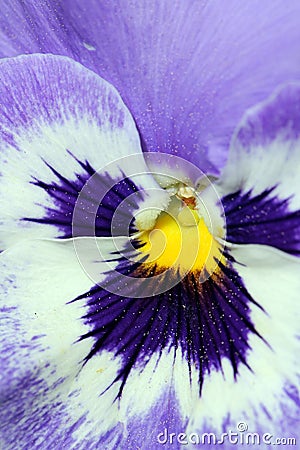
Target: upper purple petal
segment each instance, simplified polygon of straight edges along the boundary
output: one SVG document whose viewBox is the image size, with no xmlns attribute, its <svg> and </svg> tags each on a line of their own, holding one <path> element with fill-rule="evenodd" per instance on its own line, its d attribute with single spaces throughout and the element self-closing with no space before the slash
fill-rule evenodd
<svg viewBox="0 0 300 450">
<path fill-rule="evenodd" d="M 114 85 L 119 91 L 134 117 L 141 133 L 145 150 L 162 151 L 181 155 L 197 164 L 201 169 L 212 173 L 223 164 L 232 132 L 245 110 L 270 94 L 278 84 L 300 78 L 300 3 L 296 1 L 285 2 L 281 0 L 247 1 L 232 0 L 225 3 L 189 0 L 172 2 L 155 0 L 150 2 L 131 0 L 126 3 L 90 0 L 86 2 L 75 0 L 44 2 L 40 0 L 25 3 L 14 0 L 9 3 L 2 1 L 0 22 L 2 33 L 0 52 L 4 56 L 37 51 L 64 54 L 72 57 L 94 70 Z"/>
</svg>

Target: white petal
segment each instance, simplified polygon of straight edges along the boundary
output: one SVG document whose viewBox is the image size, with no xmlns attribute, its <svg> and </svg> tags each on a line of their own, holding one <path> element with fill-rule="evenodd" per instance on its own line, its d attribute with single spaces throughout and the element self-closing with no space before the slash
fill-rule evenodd
<svg viewBox="0 0 300 450">
<path fill-rule="evenodd" d="M 20 243 L 2 253 L 0 260 L 1 272 L 1 319 L 0 323 L 1 349 L 1 373 L 0 392 L 2 404 L 0 411 L 0 427 L 6 449 L 28 446 L 32 448 L 100 448 L 126 448 L 141 439 L 141 433 L 145 433 L 145 441 L 149 446 L 156 443 L 156 436 L 162 429 L 165 420 L 177 422 L 182 419 L 176 409 L 173 378 L 173 352 L 164 351 L 158 364 L 159 354 L 154 354 L 144 368 L 136 366 L 132 369 L 120 401 L 115 401 L 121 382 L 112 384 L 122 366 L 122 359 L 104 350 L 93 356 L 85 366 L 82 362 L 89 352 L 93 343 L 91 338 L 77 342 L 79 338 L 91 329 L 82 318 L 87 311 L 86 299 L 69 302 L 90 289 L 93 283 L 81 268 L 72 240 L 55 242 L 35 240 Z M 90 238 L 79 238 L 80 244 L 77 248 L 85 248 L 92 261 L 96 254 Z M 108 256 L 110 249 L 114 250 L 109 239 L 99 239 L 98 243 L 102 250 L 102 255 Z M 101 273 L 106 269 L 101 261 L 98 266 Z M 165 402 L 165 407 L 161 408 L 161 402 Z"/>
<path fill-rule="evenodd" d="M 265 246 L 250 245 L 246 246 L 236 246 L 230 251 L 236 261 L 234 265 L 244 282 L 246 289 L 265 311 L 251 304 L 251 321 L 266 342 L 250 332 L 248 337 L 250 346 L 246 358 L 252 372 L 245 366 L 239 367 L 238 378 L 234 380 L 229 362 L 223 361 L 224 374 L 214 371 L 204 382 L 203 395 L 197 405 L 188 429 L 189 433 L 205 429 L 218 434 L 231 430 L 237 432 L 237 424 L 242 421 L 247 423 L 249 432 L 271 433 L 276 437 L 287 436 L 294 437 L 296 432 L 295 423 L 299 407 L 289 394 L 298 387 L 300 374 L 298 360 L 300 327 L 298 302 L 300 285 L 300 265 L 297 259 Z"/>
<path fill-rule="evenodd" d="M 0 108 L 0 163 L 1 167 L 0 190 L 1 201 L 0 216 L 1 233 L 0 240 L 0 251 L 22 239 L 36 237 L 50 238 L 60 236 L 67 237 L 57 223 L 38 223 L 21 219 L 28 218 L 39 219 L 51 215 L 51 211 L 59 209 L 57 198 L 49 193 L 48 185 L 52 186 L 51 194 L 56 194 L 58 184 L 62 190 L 58 193 L 64 197 L 66 209 L 60 211 L 62 219 L 71 221 L 72 211 L 72 202 L 90 175 L 80 164 L 87 163 L 104 177 L 106 172 L 117 181 L 129 175 L 136 176 L 135 180 L 138 186 L 144 189 L 153 188 L 166 199 L 166 194 L 162 193 L 152 177 L 145 175 L 147 169 L 141 152 L 139 136 L 133 119 L 116 90 L 108 83 L 92 72 L 68 58 L 50 55 L 30 55 L 4 60 L 0 63 L 0 74 L 2 82 L 0 88 L 1 103 Z M 43 187 L 34 183 L 43 183 Z M 71 189 L 71 195 L 65 192 Z M 70 188 L 69 183 L 76 189 Z"/>
<path fill-rule="evenodd" d="M 232 193 L 241 190 L 245 192 L 251 191 L 254 196 L 276 185 L 275 193 L 281 198 L 287 198 L 293 195 L 290 205 L 292 210 L 300 208 L 300 180 L 299 176 L 300 166 L 300 87 L 299 83 L 294 83 L 280 89 L 275 92 L 272 97 L 248 111 L 241 122 L 232 140 L 227 164 L 219 182 L 222 194 Z"/>
<path fill-rule="evenodd" d="M 81 369 L 82 361 L 89 351 L 91 343 L 88 339 L 76 343 L 80 336 L 88 331 L 88 327 L 81 318 L 84 313 L 84 301 L 68 302 L 91 287 L 91 280 L 86 276 L 77 259 L 72 243 L 36 242 L 26 243 L 24 242 L 1 254 L 1 368 L 1 396 L 3 404 L 1 411 L 1 424 L 3 437 L 7 445 L 15 442 L 21 449 L 25 444 L 37 449 L 40 436 L 47 441 L 50 449 L 56 441 L 59 448 L 62 443 L 75 446 L 87 437 L 90 432 L 95 431 L 90 441 L 97 441 L 99 436 L 94 427 L 98 427 L 104 432 L 118 424 L 118 407 L 113 402 L 117 386 L 110 389 L 106 395 L 100 396 L 101 392 L 109 385 L 116 375 L 118 363 L 109 352 L 104 352 Z"/>
</svg>

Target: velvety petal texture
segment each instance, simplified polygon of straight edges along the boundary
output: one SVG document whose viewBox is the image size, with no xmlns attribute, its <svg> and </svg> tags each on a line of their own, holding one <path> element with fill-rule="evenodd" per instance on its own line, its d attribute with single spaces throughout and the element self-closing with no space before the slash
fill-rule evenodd
<svg viewBox="0 0 300 450">
<path fill-rule="evenodd" d="M 162 354 L 162 361 L 157 366 L 157 357 L 152 358 L 144 369 L 136 365 L 129 378 L 122 401 L 116 400 L 121 382 L 112 384 L 120 369 L 123 358 L 103 349 L 85 365 L 84 360 L 92 346 L 92 339 L 79 339 L 90 329 L 83 317 L 87 311 L 86 298 L 76 302 L 69 301 L 91 286 L 91 281 L 80 265 L 72 242 L 23 242 L 1 254 L 1 366 L 0 391 L 1 395 L 0 422 L 0 433 L 4 448 L 46 449 L 72 448 L 77 449 L 120 448 L 124 450 L 138 445 L 150 448 L 156 445 L 156 436 L 165 423 L 179 427 L 185 424 L 178 410 L 172 379 L 175 371 L 181 376 L 183 363 L 173 364 L 173 355 Z M 162 410 L 161 404 L 167 405 Z M 102 247 L 107 244 L 99 242 Z"/>
<path fill-rule="evenodd" d="M 73 348 L 81 327 L 78 317 L 80 313 L 80 304 L 72 305 L 66 310 L 65 295 L 75 295 L 83 285 L 89 286 L 90 281 L 85 275 L 77 261 L 76 256 L 72 258 L 72 245 L 62 248 L 52 243 L 42 244 L 33 243 L 15 247 L 18 254 L 22 253 L 25 258 L 20 259 L 15 252 L 6 251 L 1 256 L 1 288 L 2 294 L 1 313 L 1 437 L 4 446 L 11 449 L 13 445 L 19 448 L 40 448 L 46 445 L 52 449 L 65 445 L 71 449 L 79 438 L 74 437 L 82 421 L 80 408 L 85 404 L 85 412 L 87 407 L 86 399 L 81 398 L 75 380 L 79 370 L 78 362 L 85 356 L 84 343 Z M 68 398 L 76 400 L 68 414 Z M 118 416 L 107 416 L 108 421 L 113 424 Z M 83 386 L 87 380 L 82 379 Z M 71 419 L 69 413 L 74 413 Z M 76 413 L 75 402 L 78 408 Z"/>
<path fill-rule="evenodd" d="M 217 372 L 211 374 L 203 391 L 203 395 L 199 402 L 195 403 L 195 411 L 188 427 L 189 432 L 204 430 L 212 432 L 222 429 L 224 433 L 230 430 L 238 433 L 237 424 L 244 421 L 248 426 L 248 432 L 267 433 L 272 434 L 271 442 L 275 442 L 275 437 L 293 437 L 299 439 L 297 420 L 300 405 L 299 388 L 299 366 L 297 360 L 299 352 L 299 315 L 298 300 L 300 267 L 298 258 L 287 255 L 282 252 L 263 245 L 234 246 L 230 253 L 235 260 L 234 266 L 242 278 L 248 291 L 264 309 L 264 311 L 249 304 L 251 311 L 251 319 L 264 340 L 259 339 L 257 335 L 251 334 L 249 341 L 249 350 L 247 356 L 247 361 L 251 370 L 241 365 L 236 383 L 231 376 L 232 368 L 224 360 L 223 373 Z M 257 446 L 265 449 L 271 447 L 261 441 L 261 445 Z M 233 445 L 225 442 L 225 449 L 232 449 Z M 286 448 L 293 448 L 292 444 Z"/>
<path fill-rule="evenodd" d="M 218 183 L 227 223 L 227 238 L 229 242 L 242 244 L 253 243 L 269 245 L 278 248 L 291 254 L 299 255 L 300 247 L 300 90 L 300 84 L 291 84 L 278 90 L 271 98 L 247 112 L 241 124 L 233 138 L 229 155 L 228 163 Z"/>
<path fill-rule="evenodd" d="M 223 163 L 232 133 L 245 110 L 272 93 L 279 83 L 300 79 L 300 3 L 295 0 L 288 2 L 283 0 L 249 1 L 229 0 L 224 6 L 215 1 L 197 0 L 177 1 L 128 1 L 125 6 L 121 1 L 112 4 L 109 0 L 68 1 L 64 2 L 55 0 L 47 3 L 37 0 L 26 2 L 14 1 L 1 3 L 2 55 L 6 56 L 39 51 L 68 55 L 97 72 L 117 88 L 134 117 L 142 137 L 144 149 L 178 154 L 194 162 L 206 172 L 215 172 Z"/>
<path fill-rule="evenodd" d="M 186 351 L 175 345 L 167 345 L 167 340 L 160 336 L 161 345 L 165 339 L 165 348 L 154 349 L 155 337 L 161 326 L 166 332 L 165 337 L 179 332 L 171 326 L 166 328 L 164 313 L 169 307 L 166 297 L 160 307 L 153 301 L 152 322 L 157 331 L 148 335 L 132 318 L 132 330 L 140 332 L 134 348 L 140 355 L 131 367 L 124 384 L 123 374 L 132 358 L 134 346 L 129 340 L 132 334 L 128 326 L 121 341 L 110 349 L 103 344 L 90 356 L 94 344 L 93 321 L 89 314 L 92 305 L 88 297 L 82 296 L 75 301 L 70 301 L 91 287 L 91 281 L 78 262 L 72 241 L 58 242 L 35 242 L 22 242 L 1 254 L 1 288 L 2 292 L 1 315 L 1 434 L 5 448 L 44 448 L 57 449 L 64 446 L 79 449 L 104 447 L 108 449 L 121 448 L 160 448 L 156 436 L 167 428 L 169 433 L 202 433 L 208 430 L 219 436 L 228 429 L 234 429 L 239 421 L 245 420 L 252 432 L 269 432 L 276 436 L 294 436 L 295 423 L 298 404 L 296 389 L 299 372 L 297 362 L 299 348 L 298 331 L 299 315 L 296 301 L 299 289 L 299 264 L 297 258 L 260 246 L 237 247 L 231 250 L 235 269 L 239 271 L 249 292 L 265 309 L 258 308 L 256 304 L 247 303 L 245 309 L 263 339 L 258 334 L 250 333 L 246 350 L 247 365 L 240 365 L 236 374 L 227 356 L 221 355 L 222 370 L 212 365 L 199 398 L 199 368 L 196 363 L 188 364 Z M 102 321 L 124 303 L 124 299 L 119 297 L 118 302 L 102 310 Z M 191 322 L 188 341 L 195 342 L 197 331 Z M 109 255 L 109 244 L 101 238 L 99 244 Z M 213 316 L 220 299 L 211 297 Z M 180 448 L 177 441 L 166 448 Z M 233 307 L 238 300 L 232 295 Z M 224 324 L 229 320 L 228 313 L 224 317 Z M 187 319 L 189 313 L 182 308 Z M 99 309 L 106 305 L 99 303 Z M 233 335 L 233 342 L 239 338 Z M 83 244 L 88 248 L 88 240 Z"/>
<path fill-rule="evenodd" d="M 1 233 L 1 251 L 21 239 L 41 237 L 70 237 L 74 235 L 109 235 L 113 214 L 122 201 L 140 189 L 151 189 L 155 204 L 160 205 L 159 197 L 166 200 L 167 194 L 160 190 L 158 185 L 151 176 L 146 174 L 147 168 L 141 153 L 139 137 L 133 120 L 115 89 L 97 75 L 68 58 L 46 55 L 29 55 L 0 61 L 1 84 L 0 89 L 0 150 L 1 170 L 0 181 L 1 209 L 0 213 Z M 125 225 L 131 221 L 133 212 L 146 197 L 136 195 L 123 214 Z M 135 182 L 127 178 L 129 172 L 136 175 Z M 121 222 L 114 234 L 123 234 Z M 74 220 L 73 213 L 77 203 L 77 215 Z M 91 179 L 90 184 L 81 192 L 87 181 Z"/>
<path fill-rule="evenodd" d="M 193 448 L 212 449 L 212 445 L 203 440 L 203 433 L 215 433 L 216 441 L 225 450 L 234 448 L 223 433 L 242 431 L 237 424 L 244 423 L 248 432 L 271 435 L 271 444 L 278 437 L 298 439 L 299 372 L 300 206 L 300 84 L 300 20 L 299 1 L 265 0 L 216 2 L 207 0 L 141 1 L 113 2 L 106 0 L 0 1 L 0 55 L 13 57 L 0 60 L 0 291 L 0 446 L 6 449 L 147 450 Z M 169 218 L 175 210 L 181 234 L 200 237 L 195 239 L 196 257 L 191 266 L 176 251 L 180 237 Z M 162 152 L 184 157 L 212 177 L 205 179 L 190 167 L 186 172 L 188 187 L 169 177 L 185 174 L 184 164 L 163 159 Z M 165 240 L 162 252 L 156 241 L 161 232 Z M 228 155 L 228 162 L 217 181 L 210 183 L 219 173 Z M 270 445 L 260 441 L 256 448 L 269 449 Z M 151 162 L 150 151 L 157 152 L 159 157 Z M 157 249 L 162 253 L 150 260 Z M 148 169 L 160 172 L 153 177 Z M 227 235 L 222 232 L 225 218 Z"/>
</svg>

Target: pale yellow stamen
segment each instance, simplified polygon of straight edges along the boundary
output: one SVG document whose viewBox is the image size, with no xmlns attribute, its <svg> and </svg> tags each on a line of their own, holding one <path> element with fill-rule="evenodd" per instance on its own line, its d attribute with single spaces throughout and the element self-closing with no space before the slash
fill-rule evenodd
<svg viewBox="0 0 300 450">
<path fill-rule="evenodd" d="M 196 272 L 200 272 L 205 268 L 206 272 L 210 274 L 216 271 L 217 267 L 216 260 L 222 259 L 222 253 L 219 244 L 209 231 L 203 218 L 199 215 L 198 211 L 179 199 L 177 195 L 171 202 L 167 211 L 160 214 L 151 230 L 143 231 L 139 239 L 144 245 L 141 249 L 143 253 L 147 253 L 148 257 L 146 263 L 155 264 L 158 268 L 165 269 L 172 268 L 183 275 L 191 271 Z M 184 195 L 188 196 L 191 192 L 181 190 L 180 197 Z M 145 215 L 142 222 L 145 223 Z"/>
</svg>

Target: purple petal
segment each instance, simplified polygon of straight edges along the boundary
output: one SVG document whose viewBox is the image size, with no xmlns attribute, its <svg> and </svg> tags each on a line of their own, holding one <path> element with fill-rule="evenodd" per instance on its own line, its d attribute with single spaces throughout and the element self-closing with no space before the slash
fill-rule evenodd
<svg viewBox="0 0 300 450">
<path fill-rule="evenodd" d="M 116 209 L 125 197 L 136 192 L 138 188 L 156 188 L 155 202 L 159 204 L 157 195 L 167 196 L 148 173 L 141 151 L 139 138 L 134 122 L 115 89 L 97 75 L 68 58 L 46 55 L 30 55 L 4 60 L 0 63 L 1 84 L 0 127 L 1 160 L 0 189 L 2 200 L 0 215 L 1 231 L 1 250 L 21 239 L 32 237 L 67 237 L 93 234 L 96 220 L 96 235 L 109 236 L 112 218 Z M 128 223 L 132 220 L 132 212 L 144 198 L 137 193 L 127 213 L 126 219 Z M 72 223 L 74 208 L 78 202 L 77 209 L 76 232 L 72 234 Z M 135 175 L 136 186 L 127 176 L 128 172 Z M 121 234 L 121 222 L 115 234 Z M 102 206 L 98 207 L 103 198 Z"/>
<path fill-rule="evenodd" d="M 230 242 L 242 244 L 254 243 L 272 246 L 292 254 L 299 255 L 300 251 L 300 183 L 299 179 L 300 163 L 300 84 L 291 84 L 277 92 L 273 97 L 248 112 L 242 122 L 233 140 L 228 163 L 219 181 L 220 188 L 227 224 L 227 238 Z"/>
<path fill-rule="evenodd" d="M 53 2 L 49 5 L 39 1 L 22 4 L 15 0 L 2 5 L 3 55 L 41 51 L 59 53 L 71 56 L 104 77 L 116 87 L 132 113 L 142 136 L 144 150 L 161 151 L 180 155 L 196 163 L 201 169 L 212 173 L 223 164 L 232 132 L 245 110 L 268 96 L 277 85 L 300 77 L 300 5 L 298 1 L 287 2 L 283 0 L 242 2 L 235 0 L 223 4 L 193 0 L 169 2 L 153 1 L 131 1 L 121 5 L 114 5 L 109 1 L 82 1 Z"/>
</svg>

